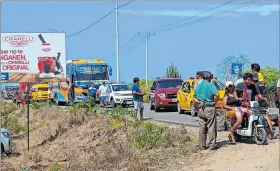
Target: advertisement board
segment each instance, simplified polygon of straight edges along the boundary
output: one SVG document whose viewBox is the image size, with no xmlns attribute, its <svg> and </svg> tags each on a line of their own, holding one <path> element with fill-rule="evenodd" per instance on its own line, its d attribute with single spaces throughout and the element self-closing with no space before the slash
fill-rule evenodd
<svg viewBox="0 0 280 171">
<path fill-rule="evenodd" d="M 45 79 L 44 81 L 48 81 L 46 79 L 50 79 L 55 80 L 55 78 L 60 79 L 65 78 L 66 70 L 66 52 L 65 37 L 65 33 L 1 33 L 1 72 L 5 73 L 9 73 L 9 76 L 7 82 L 32 82 L 37 81 L 41 79 Z"/>
</svg>

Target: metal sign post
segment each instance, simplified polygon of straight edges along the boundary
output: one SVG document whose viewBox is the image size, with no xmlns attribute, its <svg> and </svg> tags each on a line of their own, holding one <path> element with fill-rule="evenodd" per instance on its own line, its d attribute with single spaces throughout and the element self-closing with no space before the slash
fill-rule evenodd
<svg viewBox="0 0 280 171">
<path fill-rule="evenodd" d="M 28 82 L 27 85 L 27 141 L 28 149 L 29 151 L 29 146 L 30 142 L 29 144 L 30 140 L 29 142 L 30 138 L 29 133 L 30 133 L 29 126 L 30 128 L 29 121 L 30 120 L 29 113 L 29 104 L 30 100 L 29 96 L 30 86 L 30 82 Z"/>
<path fill-rule="evenodd" d="M 232 63 L 231 73 L 232 75 L 236 75 L 240 73 L 242 73 L 243 68 L 243 64 L 239 63 Z"/>
</svg>

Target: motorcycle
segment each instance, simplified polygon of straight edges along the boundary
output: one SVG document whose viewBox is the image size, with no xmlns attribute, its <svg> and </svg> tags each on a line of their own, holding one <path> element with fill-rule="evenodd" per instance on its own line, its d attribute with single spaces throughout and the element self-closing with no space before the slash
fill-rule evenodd
<svg viewBox="0 0 280 171">
<path fill-rule="evenodd" d="M 236 131 L 235 134 L 235 138 L 237 142 L 241 140 L 242 137 L 246 137 L 252 139 L 256 140 L 255 141 L 258 145 L 262 145 L 266 144 L 267 140 L 267 132 L 263 124 L 262 123 L 263 117 L 267 112 L 268 114 L 268 109 L 260 106 L 258 101 L 251 101 L 250 104 L 249 108 L 251 108 L 252 112 L 253 113 L 249 116 L 245 115 L 244 116 L 242 123 Z"/>
</svg>

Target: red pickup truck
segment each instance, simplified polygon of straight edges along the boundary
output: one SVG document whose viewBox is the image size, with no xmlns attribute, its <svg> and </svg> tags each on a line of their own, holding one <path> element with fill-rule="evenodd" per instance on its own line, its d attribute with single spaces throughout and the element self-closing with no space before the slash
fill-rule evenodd
<svg viewBox="0 0 280 171">
<path fill-rule="evenodd" d="M 149 98 L 150 106 L 150 110 L 154 110 L 157 112 L 159 112 L 161 108 L 177 108 L 177 92 L 183 82 L 183 80 L 179 78 L 157 78 L 153 83 L 150 89 Z"/>
</svg>

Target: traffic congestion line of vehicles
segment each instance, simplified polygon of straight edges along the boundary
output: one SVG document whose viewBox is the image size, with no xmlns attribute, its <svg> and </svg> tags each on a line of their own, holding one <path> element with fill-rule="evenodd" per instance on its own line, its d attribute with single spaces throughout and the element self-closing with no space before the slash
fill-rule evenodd
<svg viewBox="0 0 280 171">
<path fill-rule="evenodd" d="M 172 108 L 177 109 L 179 114 L 181 114 L 185 112 L 189 112 L 192 116 L 196 116 L 197 115 L 195 111 L 194 102 L 194 83 L 198 80 L 191 78 L 189 80 L 183 81 L 182 79 L 178 78 L 158 78 L 154 80 L 150 89 L 149 98 L 150 110 L 155 110 L 156 112 L 160 111 L 161 108 Z M 225 85 L 221 82 L 215 79 L 212 79 L 212 82 L 218 90 L 220 98 L 218 103 L 216 107 L 218 108 L 222 106 L 222 103 L 225 92 Z"/>
</svg>

